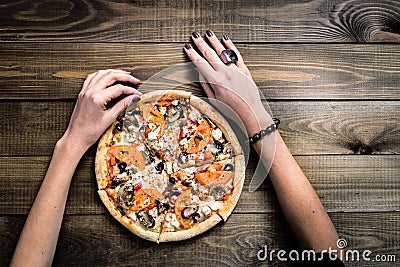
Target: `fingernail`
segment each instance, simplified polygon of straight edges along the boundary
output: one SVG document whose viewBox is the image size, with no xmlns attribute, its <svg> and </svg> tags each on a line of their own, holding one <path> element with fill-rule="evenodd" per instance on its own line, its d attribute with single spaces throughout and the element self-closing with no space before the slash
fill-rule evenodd
<svg viewBox="0 0 400 267">
<path fill-rule="evenodd" d="M 206 35 L 209 37 L 213 36 L 213 32 L 210 30 L 206 30 Z"/>
<path fill-rule="evenodd" d="M 192 36 L 195 38 L 197 38 L 201 36 L 196 32 L 192 32 Z"/>
<path fill-rule="evenodd" d="M 128 74 L 131 74 L 131 71 L 129 70 L 121 70 L 124 72 Z"/>
<path fill-rule="evenodd" d="M 223 36 L 224 41 L 225 40 L 229 40 L 229 38 L 225 33 Z"/>
<path fill-rule="evenodd" d="M 188 50 L 192 48 L 190 44 L 186 43 L 184 46 L 186 50 Z"/>
</svg>

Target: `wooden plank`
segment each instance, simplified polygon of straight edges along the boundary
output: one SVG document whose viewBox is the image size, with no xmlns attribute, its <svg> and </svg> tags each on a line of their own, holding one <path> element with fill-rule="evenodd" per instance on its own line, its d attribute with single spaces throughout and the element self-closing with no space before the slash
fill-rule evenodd
<svg viewBox="0 0 400 267">
<path fill-rule="evenodd" d="M 351 99 L 398 100 L 400 93 L 399 81 L 400 63 L 400 47 L 396 45 L 380 45 L 328 44 L 324 45 L 312 44 L 249 44 L 238 45 L 264 97 L 268 99 Z M 174 88 L 171 83 L 180 84 L 184 89 L 193 91 L 198 95 L 204 95 L 198 85 L 190 84 L 198 79 L 197 75 L 190 75 L 190 71 L 184 71 L 175 65 L 188 62 L 182 51 L 183 43 L 172 44 L 84 43 L 67 44 L 63 43 L 0 43 L 0 99 L 75 99 L 86 76 L 98 70 L 111 68 L 132 70 L 134 75 L 145 81 L 153 75 L 168 68 L 175 67 L 165 79 L 161 79 L 160 83 L 166 83 L 167 88 Z"/>
<path fill-rule="evenodd" d="M 313 185 L 327 210 L 331 212 L 344 211 L 342 212 L 400 211 L 400 185 L 397 180 L 400 175 L 400 155 L 381 155 L 358 156 L 352 155 L 324 156 L 296 156 L 297 161 Z M 0 215 L 9 214 L 27 214 L 34 200 L 48 165 L 49 157 L 5 157 L 0 159 L 3 170 L 0 181 Z M 87 156 L 81 163 L 77 169 L 71 188 L 66 213 L 70 214 L 101 214 L 108 213 L 101 202 L 97 194 L 97 188 L 94 170 L 94 156 Z M 268 179 L 255 193 L 248 192 L 248 186 L 253 176 L 257 159 L 256 155 L 252 154 L 252 159 L 247 167 L 245 185 L 235 213 L 246 213 L 275 212 L 280 209 L 272 185 Z"/>
<path fill-rule="evenodd" d="M 290 0 L 280 1 L 237 0 L 233 1 L 223 0 L 218 1 L 208 0 L 197 2 L 167 1 L 136 1 L 132 2 L 110 1 L 53 1 L 7 1 L 0 6 L 1 26 L 0 41 L 52 41 L 77 42 L 184 42 L 193 30 L 204 31 L 210 27 L 218 34 L 227 33 L 240 42 L 338 42 L 400 41 L 399 33 L 400 17 L 400 3 L 395 0 L 378 1 L 368 0 L 347 0 L 331 1 L 327 0 L 299 1 Z"/>
<path fill-rule="evenodd" d="M 293 153 L 306 155 L 317 154 L 329 154 L 358 153 L 366 146 L 375 154 L 395 154 L 400 152 L 400 101 L 352 101 L 348 102 L 318 101 L 269 102 L 273 115 L 281 119 L 280 131 L 287 144 Z M 0 131 L 0 140 L 3 145 L 0 149 L 0 155 L 5 156 L 40 155 L 50 155 L 57 140 L 61 137 L 67 126 L 74 106 L 73 102 L 47 102 L 3 101 L 0 106 L 0 111 L 2 127 Z"/>
<path fill-rule="evenodd" d="M 283 249 L 288 252 L 297 247 L 286 222 L 281 215 L 273 214 L 248 214 L 246 215 L 232 215 L 226 223 L 221 224 L 199 236 L 182 242 L 168 243 L 156 245 L 133 235 L 110 216 L 106 215 L 84 216 L 65 216 L 54 261 L 55 266 L 63 265 L 73 266 L 112 265 L 163 266 L 174 262 L 174 266 L 185 266 L 195 264 L 199 266 L 259 266 L 263 265 L 282 266 L 274 256 L 272 261 L 258 261 L 257 252 L 266 245 L 269 251 Z M 345 238 L 348 243 L 347 249 L 363 251 L 368 249 L 372 251 L 371 258 L 378 254 L 395 255 L 398 260 L 400 256 L 400 234 L 399 229 L 400 213 L 371 213 L 367 214 L 349 213 L 332 213 L 331 217 L 341 238 Z M 3 248 L 0 253 L 0 265 L 7 266 L 10 260 L 25 218 L 24 216 L 1 216 L 0 221 L 0 230 Z M 382 263 L 361 261 L 362 266 L 393 266 L 393 262 Z M 360 266 L 360 262 L 354 262 L 348 261 L 345 266 Z"/>
</svg>

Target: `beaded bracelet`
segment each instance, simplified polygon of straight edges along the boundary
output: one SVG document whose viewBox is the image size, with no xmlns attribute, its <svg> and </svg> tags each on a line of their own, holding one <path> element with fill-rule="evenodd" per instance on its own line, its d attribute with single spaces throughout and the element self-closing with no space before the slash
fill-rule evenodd
<svg viewBox="0 0 400 267">
<path fill-rule="evenodd" d="M 270 134 L 276 130 L 277 130 L 279 125 L 280 125 L 280 120 L 276 118 L 272 118 L 274 122 L 274 124 L 272 124 L 265 129 L 266 130 L 261 130 L 260 132 L 255 134 L 251 137 L 249 137 L 249 143 L 252 144 L 256 143 L 258 141 L 263 137 Z"/>
</svg>

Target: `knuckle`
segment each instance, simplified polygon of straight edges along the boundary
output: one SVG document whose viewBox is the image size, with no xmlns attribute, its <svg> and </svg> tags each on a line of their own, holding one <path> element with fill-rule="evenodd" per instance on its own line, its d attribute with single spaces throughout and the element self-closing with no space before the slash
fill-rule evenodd
<svg viewBox="0 0 400 267">
<path fill-rule="evenodd" d="M 87 74 L 87 79 L 90 79 L 94 77 L 97 73 L 98 72 L 93 72 L 95 73 L 92 73 L 88 75 Z"/>
<path fill-rule="evenodd" d="M 89 97 L 89 101 L 94 104 L 99 105 L 103 104 L 102 101 L 102 99 L 96 94 L 90 94 Z"/>
<path fill-rule="evenodd" d="M 214 51 L 213 51 L 209 49 L 205 49 L 203 53 L 203 55 L 207 58 L 212 58 L 214 55 Z"/>
</svg>

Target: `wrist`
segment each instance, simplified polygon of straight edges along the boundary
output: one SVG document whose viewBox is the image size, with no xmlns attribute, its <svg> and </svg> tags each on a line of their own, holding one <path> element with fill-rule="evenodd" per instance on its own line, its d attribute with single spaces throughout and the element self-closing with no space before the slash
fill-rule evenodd
<svg viewBox="0 0 400 267">
<path fill-rule="evenodd" d="M 66 133 L 57 141 L 55 148 L 55 150 L 59 151 L 63 151 L 62 152 L 70 157 L 72 157 L 80 159 L 89 147 L 86 146 L 78 143 L 74 141 L 74 139 Z"/>
<path fill-rule="evenodd" d="M 243 118 L 244 125 L 245 125 L 248 136 L 252 136 L 257 133 L 264 129 L 268 126 L 274 123 L 272 118 L 270 114 L 266 111 L 264 107 L 262 105 L 262 108 L 255 108 L 251 110 L 250 109 L 248 114 L 244 114 Z"/>
</svg>

